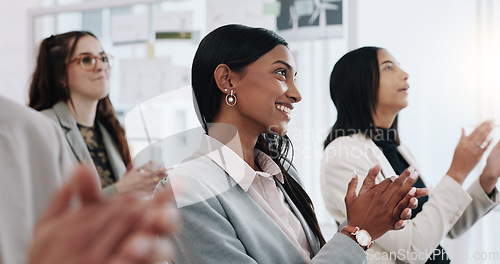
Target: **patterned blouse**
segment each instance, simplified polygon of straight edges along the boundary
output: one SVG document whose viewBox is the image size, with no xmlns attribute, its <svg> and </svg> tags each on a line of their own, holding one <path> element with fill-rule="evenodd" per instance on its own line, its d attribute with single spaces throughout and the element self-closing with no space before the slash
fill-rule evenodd
<svg viewBox="0 0 500 264">
<path fill-rule="evenodd" d="M 93 160 L 93 161 L 101 180 L 101 187 L 103 188 L 112 184 L 116 182 L 116 179 L 112 172 L 111 167 L 104 144 L 101 133 L 95 124 L 93 127 L 88 127 L 78 124 L 77 124 L 81 134 L 85 142 Z"/>
</svg>

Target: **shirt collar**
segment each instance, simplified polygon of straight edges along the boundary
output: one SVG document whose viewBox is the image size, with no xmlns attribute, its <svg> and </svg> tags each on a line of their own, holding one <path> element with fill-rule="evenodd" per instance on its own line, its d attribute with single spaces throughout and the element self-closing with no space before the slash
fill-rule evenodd
<svg viewBox="0 0 500 264">
<path fill-rule="evenodd" d="M 260 167 L 263 171 L 264 172 L 270 175 L 276 176 L 277 179 L 282 183 L 284 183 L 283 174 L 282 176 L 281 170 L 277 164 L 272 160 L 272 158 L 263 152 L 255 148 L 254 153 L 256 158 L 256 162 L 258 163 Z"/>
<path fill-rule="evenodd" d="M 246 193 L 257 175 L 257 172 L 250 167 L 242 158 L 231 149 L 216 139 L 204 134 L 202 139 L 201 148 L 200 147 L 201 152 L 222 168 Z M 282 173 L 277 164 L 267 155 L 261 151 L 256 149 L 255 151 L 256 161 L 262 169 L 262 170 L 270 175 L 276 176 L 278 180 L 282 183 L 284 182 Z"/>
</svg>

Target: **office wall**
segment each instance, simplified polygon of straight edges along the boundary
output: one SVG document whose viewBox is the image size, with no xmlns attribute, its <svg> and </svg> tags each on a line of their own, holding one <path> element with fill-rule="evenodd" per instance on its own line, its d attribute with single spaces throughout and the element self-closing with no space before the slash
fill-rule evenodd
<svg viewBox="0 0 500 264">
<path fill-rule="evenodd" d="M 4 96 L 21 103 L 25 103 L 25 97 L 31 66 L 29 65 L 30 57 L 35 56 L 34 52 L 28 51 L 28 13 L 28 9 L 40 7 L 43 0 L 26 0 L 20 1 L 0 0 L 0 8 L 1 12 L 0 19 L 0 49 L 1 53 L 0 66 L 0 95 Z"/>
<path fill-rule="evenodd" d="M 476 17 L 476 0 L 462 0 L 459 5 L 453 0 L 435 1 L 429 0 L 413 1 L 379 0 L 380 1 L 360 0 L 358 17 L 359 21 L 358 46 L 372 45 L 384 47 L 398 59 L 403 69 L 409 73 L 409 107 L 403 110 L 400 117 L 403 140 L 412 150 L 433 184 L 437 183 L 450 165 L 454 146 L 458 141 L 461 126 L 471 127 L 479 122 L 478 101 L 479 90 L 476 73 L 478 51 Z"/>
</svg>

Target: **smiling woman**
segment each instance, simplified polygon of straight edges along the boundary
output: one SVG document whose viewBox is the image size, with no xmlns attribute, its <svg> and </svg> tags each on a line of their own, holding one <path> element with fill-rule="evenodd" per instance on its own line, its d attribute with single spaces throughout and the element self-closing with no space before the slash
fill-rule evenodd
<svg viewBox="0 0 500 264">
<path fill-rule="evenodd" d="M 66 136 L 67 142 L 71 150 L 73 160 L 80 162 L 94 164 L 95 174 L 99 176 L 103 192 L 108 195 L 119 193 L 135 192 L 144 195 L 150 195 L 159 179 L 167 176 L 160 171 L 158 175 L 138 169 L 127 168 L 131 163 L 131 158 L 124 130 L 117 119 L 108 95 L 109 89 L 110 68 L 112 64 L 112 56 L 104 52 L 98 39 L 91 32 L 79 31 L 73 31 L 68 33 L 52 36 L 43 40 L 40 46 L 37 62 L 29 92 L 30 100 L 29 105 L 55 121 L 59 125 Z"/>
<path fill-rule="evenodd" d="M 301 96 L 294 83 L 295 63 L 290 51 L 285 45 L 278 45 L 267 53 L 261 56 L 258 60 L 239 71 L 233 71 L 227 65 L 223 64 L 218 65 L 214 74 L 216 82 L 222 93 L 233 93 L 235 97 L 239 98 L 238 103 L 233 106 L 222 104 L 220 114 L 213 122 L 228 123 L 231 121 L 234 123 L 240 134 L 248 134 L 249 137 L 256 139 L 260 133 L 271 128 L 273 132 L 282 135 L 286 134 L 291 112 L 293 108 L 293 103 L 297 103 L 301 100 Z M 242 122 L 233 122 L 233 118 Z M 251 142 L 254 146 L 256 142 Z"/>
<path fill-rule="evenodd" d="M 370 248 L 371 240 L 394 228 L 400 228 L 409 211 L 408 204 L 413 207 L 417 190 L 408 193 L 415 179 L 408 170 L 394 183 L 389 180 L 375 187 L 367 180 L 363 185 L 365 191 L 358 196 L 353 195 L 358 177 L 353 177 L 348 188 L 352 194 L 345 196 L 349 214 L 346 230 L 338 233 L 327 242 L 324 238 L 319 227 L 311 199 L 302 187 L 296 170 L 287 158 L 291 143 L 286 135 L 294 104 L 303 100 L 295 84 L 296 64 L 286 41 L 270 30 L 239 25 L 225 25 L 211 32 L 201 41 L 192 64 L 192 84 L 198 116 L 206 132 L 203 136 L 201 148 L 174 170 L 168 178 L 160 182 L 158 189 L 175 181 L 180 181 L 187 185 L 184 192 L 175 194 L 183 219 L 183 232 L 174 240 L 178 250 L 174 263 L 212 263 L 216 264 L 235 263 L 332 263 L 361 263 L 365 257 L 364 249 Z M 393 196 L 391 203 L 379 203 L 382 193 Z M 366 177 L 370 179 L 378 172 L 375 167 Z"/>
</svg>

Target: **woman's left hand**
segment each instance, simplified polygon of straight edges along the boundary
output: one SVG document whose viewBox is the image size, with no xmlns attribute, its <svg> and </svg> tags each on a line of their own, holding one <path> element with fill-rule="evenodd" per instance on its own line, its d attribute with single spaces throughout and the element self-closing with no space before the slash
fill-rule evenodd
<svg viewBox="0 0 500 264">
<path fill-rule="evenodd" d="M 404 220 L 409 220 L 412 214 L 412 210 L 418 207 L 418 198 L 429 195 L 429 192 L 427 188 L 415 188 L 407 206 L 403 211 L 400 216 L 400 220 L 395 224 L 394 229 L 397 230 L 404 228 Z M 375 181 L 376 177 L 380 171 L 380 166 L 376 164 L 376 166 L 370 169 L 367 176 L 363 182 L 363 184 L 359 191 L 358 196 L 363 194 L 367 192 L 375 186 L 377 185 Z M 393 176 L 390 180 L 395 180 L 397 176 Z"/>
<path fill-rule="evenodd" d="M 480 183 L 482 187 L 487 194 L 491 194 L 493 191 L 500 175 L 500 140 L 493 148 L 487 159 L 487 163 L 480 176 Z"/>
<path fill-rule="evenodd" d="M 426 188 L 418 189 L 412 187 L 418 177 L 418 173 L 413 173 L 413 169 L 407 169 L 398 177 L 388 178 L 376 185 L 374 180 L 380 171 L 380 166 L 376 164 L 368 173 L 358 194 L 356 195 L 357 176 L 353 177 L 348 186 L 348 190 L 345 199 L 347 214 L 348 225 L 355 226 L 367 230 L 374 240 L 390 230 L 397 230 L 404 227 L 404 220 L 408 220 L 411 216 L 411 209 L 417 206 L 414 198 L 429 194 Z"/>
<path fill-rule="evenodd" d="M 481 123 L 470 135 L 466 135 L 464 130 L 462 128 L 462 136 L 455 150 L 452 163 L 446 175 L 448 175 L 460 184 L 462 184 L 471 171 L 478 163 L 491 142 L 488 137 L 493 128 L 493 122 L 491 120 Z"/>
<path fill-rule="evenodd" d="M 155 188 L 158 182 L 164 178 L 168 177 L 167 170 L 162 167 L 158 167 L 155 163 L 151 162 L 139 168 L 135 168 L 130 164 L 127 171 L 121 180 L 115 183 L 116 189 L 119 194 L 126 193 L 134 193 L 147 196 L 152 195 Z"/>
</svg>

